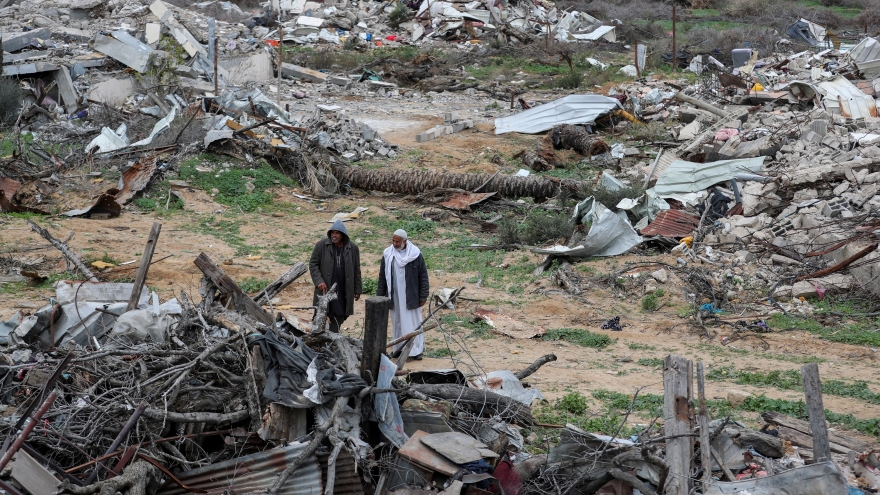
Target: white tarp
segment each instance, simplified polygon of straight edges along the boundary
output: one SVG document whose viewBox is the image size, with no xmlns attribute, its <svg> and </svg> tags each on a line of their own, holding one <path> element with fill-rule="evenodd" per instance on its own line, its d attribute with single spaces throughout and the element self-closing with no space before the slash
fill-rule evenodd
<svg viewBox="0 0 880 495">
<path fill-rule="evenodd" d="M 473 382 L 476 388 L 488 390 L 500 395 L 513 398 L 515 400 L 528 406 L 536 399 L 540 400 L 544 398 L 539 390 L 532 388 L 526 389 L 518 378 L 511 371 L 505 370 L 501 370 L 488 373 L 485 377 L 477 377 Z M 494 379 L 501 380 L 501 385 L 496 387 L 487 384 L 494 383 Z"/>
<path fill-rule="evenodd" d="M 379 424 L 379 428 L 383 435 L 397 448 L 401 448 L 410 438 L 404 431 L 402 418 L 396 396 L 392 393 L 381 393 L 374 396 L 374 410 Z M 377 388 L 389 389 L 393 388 L 391 382 L 397 370 L 396 364 L 383 354 L 381 360 L 377 383 Z"/>
<path fill-rule="evenodd" d="M 542 132 L 561 124 L 594 124 L 597 117 L 618 109 L 622 108 L 618 100 L 604 96 L 591 94 L 567 96 L 546 104 L 540 105 L 508 117 L 499 118 L 495 119 L 495 134 L 501 134 L 512 132 L 531 134 Z"/>
</svg>

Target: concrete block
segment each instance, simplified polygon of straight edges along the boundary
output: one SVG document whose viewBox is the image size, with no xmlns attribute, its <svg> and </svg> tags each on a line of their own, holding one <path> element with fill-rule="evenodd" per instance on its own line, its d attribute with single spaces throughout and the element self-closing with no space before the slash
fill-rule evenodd
<svg viewBox="0 0 880 495">
<path fill-rule="evenodd" d="M 112 79 L 93 85 L 90 89 L 88 96 L 89 100 L 97 101 L 115 107 L 123 105 L 128 97 L 134 94 L 135 84 L 131 77 L 119 79 Z"/>
<path fill-rule="evenodd" d="M 151 45 L 158 42 L 161 38 L 161 25 L 157 23 L 146 23 L 145 28 L 145 39 L 146 43 Z"/>
<path fill-rule="evenodd" d="M 45 39 L 49 39 L 52 35 L 52 31 L 48 28 L 42 28 L 22 33 L 14 33 L 4 34 L 2 37 L 3 50 L 10 53 L 18 51 L 26 47 L 30 46 L 30 42 L 32 38 Z"/>
<path fill-rule="evenodd" d="M 329 76 L 327 79 L 330 83 L 347 88 L 351 87 L 351 81 L 348 77 L 333 76 Z"/>
<path fill-rule="evenodd" d="M 94 46 L 95 50 L 105 54 L 116 60 L 137 71 L 143 73 L 149 65 L 151 57 L 154 51 L 151 47 L 137 40 L 126 32 L 119 30 L 112 33 L 113 37 L 101 35 L 97 35 L 95 39 Z"/>
<path fill-rule="evenodd" d="M 459 121 L 459 117 L 458 113 L 454 112 L 448 112 L 444 113 L 444 122 L 448 124 L 453 123 L 455 123 Z"/>
<path fill-rule="evenodd" d="M 375 130 L 371 129 L 372 128 L 362 129 L 362 137 L 364 141 L 371 142 L 376 137 L 376 133 Z"/>
<path fill-rule="evenodd" d="M 463 122 L 457 122 L 452 125 L 454 133 L 455 132 L 460 132 L 466 128 L 466 124 Z"/>
<path fill-rule="evenodd" d="M 326 81 L 328 77 L 326 74 L 314 70 L 287 63 L 282 63 L 282 75 L 291 78 L 297 78 L 312 82 L 320 83 Z"/>
<path fill-rule="evenodd" d="M 265 51 L 260 50 L 249 56 L 229 59 L 222 59 L 218 61 L 218 66 L 226 71 L 225 79 L 231 84 L 237 84 L 242 85 L 252 81 L 269 81 L 275 79 L 274 73 L 272 56 Z"/>
<path fill-rule="evenodd" d="M 51 28 L 53 36 L 63 38 L 74 41 L 85 42 L 89 41 L 93 36 L 92 32 L 82 30 L 68 27 L 59 26 Z"/>
</svg>

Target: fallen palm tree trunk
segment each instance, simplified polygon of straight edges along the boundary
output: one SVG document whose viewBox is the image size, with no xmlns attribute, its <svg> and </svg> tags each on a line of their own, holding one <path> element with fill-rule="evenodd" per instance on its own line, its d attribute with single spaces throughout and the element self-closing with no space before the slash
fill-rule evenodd
<svg viewBox="0 0 880 495">
<path fill-rule="evenodd" d="M 552 137 L 553 145 L 558 149 L 570 149 L 575 151 L 582 155 L 591 156 L 601 154 L 610 151 L 610 146 L 604 141 L 591 135 L 583 127 L 568 124 L 564 124 L 553 128 L 549 133 Z"/>
<path fill-rule="evenodd" d="M 479 192 L 495 192 L 508 197 L 520 197 L 549 198 L 555 196 L 563 187 L 575 192 L 590 186 L 591 182 L 566 180 L 540 176 L 531 176 L 527 177 L 483 174 L 460 174 L 441 172 L 428 172 L 412 170 L 368 169 L 344 165 L 335 165 L 332 171 L 339 182 L 354 188 L 403 194 L 418 194 L 429 190 L 446 188 L 474 191 L 479 188 Z"/>
</svg>

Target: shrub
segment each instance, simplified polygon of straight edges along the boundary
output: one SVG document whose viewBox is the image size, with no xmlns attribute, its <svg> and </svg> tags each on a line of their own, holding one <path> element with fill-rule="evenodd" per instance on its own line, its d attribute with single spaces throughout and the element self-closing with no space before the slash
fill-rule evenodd
<svg viewBox="0 0 880 495">
<path fill-rule="evenodd" d="M 570 221 L 567 213 L 550 211 L 535 209 L 528 214 L 519 230 L 519 237 L 525 243 L 531 245 L 536 245 L 553 240 L 569 237 L 573 231 L 573 227 Z"/>
<path fill-rule="evenodd" d="M 388 18 L 388 24 L 393 27 L 397 27 L 403 22 L 412 16 L 411 12 L 404 2 L 399 2 L 394 9 L 389 13 Z"/>
<path fill-rule="evenodd" d="M 518 226 L 516 222 L 510 219 L 503 219 L 497 223 L 497 236 L 499 244 L 516 244 L 520 243 L 520 239 L 518 230 Z"/>
<path fill-rule="evenodd" d="M 559 87 L 565 89 L 576 89 L 582 86 L 584 80 L 584 76 L 579 72 L 573 71 L 561 76 L 560 76 L 555 79 L 554 84 Z"/>
<path fill-rule="evenodd" d="M 573 414 L 582 414 L 588 412 L 588 398 L 579 392 L 571 392 L 556 400 L 556 407 L 566 412 Z"/>
</svg>

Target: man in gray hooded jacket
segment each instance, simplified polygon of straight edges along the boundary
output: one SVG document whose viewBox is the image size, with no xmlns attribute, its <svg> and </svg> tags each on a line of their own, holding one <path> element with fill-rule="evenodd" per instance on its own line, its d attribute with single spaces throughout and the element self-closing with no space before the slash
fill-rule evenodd
<svg viewBox="0 0 880 495">
<path fill-rule="evenodd" d="M 329 327 L 330 331 L 338 332 L 342 323 L 354 313 L 354 301 L 359 300 L 362 290 L 361 266 L 358 246 L 350 240 L 345 225 L 341 220 L 337 220 L 327 232 L 327 238 L 318 241 L 313 250 L 309 263 L 310 274 L 315 288 L 313 300 L 313 305 L 317 305 L 319 297 L 327 292 L 335 283 L 337 290 L 337 299 L 329 304 L 328 313 Z"/>
</svg>

